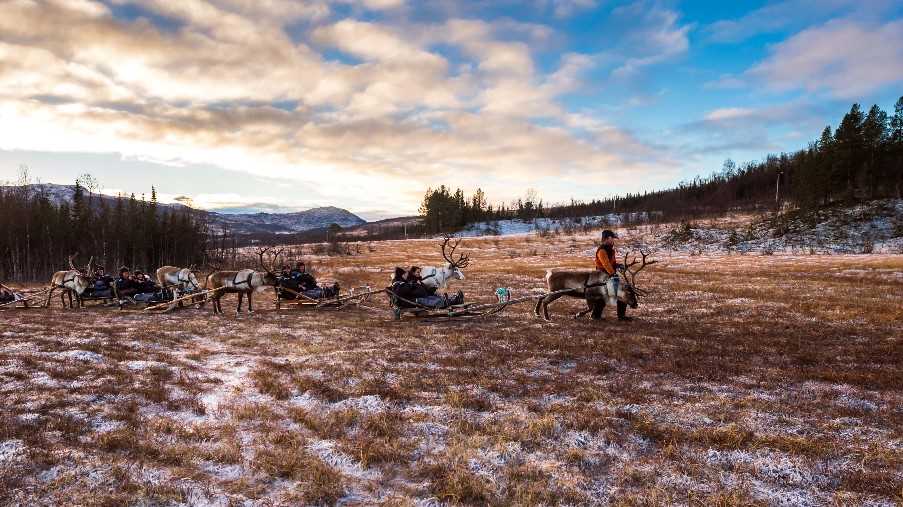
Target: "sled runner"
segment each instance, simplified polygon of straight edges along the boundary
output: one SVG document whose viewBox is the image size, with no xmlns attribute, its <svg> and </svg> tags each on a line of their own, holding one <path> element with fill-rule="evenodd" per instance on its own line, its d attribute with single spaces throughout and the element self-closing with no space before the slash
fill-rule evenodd
<svg viewBox="0 0 903 507">
<path fill-rule="evenodd" d="M 485 317 L 500 313 L 512 305 L 535 299 L 541 296 L 526 296 L 518 298 L 512 298 L 510 288 L 498 288 L 494 293 L 497 302 L 491 303 L 480 303 L 476 302 L 450 306 L 442 308 L 435 308 L 423 305 L 400 296 L 393 292 L 390 287 L 386 289 L 394 319 L 399 320 L 405 317 L 411 317 L 423 319 L 461 319 Z"/>
<path fill-rule="evenodd" d="M 282 306 L 299 308 L 316 309 L 324 309 L 326 308 L 337 309 L 353 306 L 358 306 L 367 302 L 371 295 L 383 292 L 383 290 L 374 291 L 368 286 L 361 286 L 350 289 L 348 294 L 336 297 L 311 298 L 303 293 L 286 287 L 277 287 L 275 303 L 277 311 L 283 308 Z M 295 299 L 286 299 L 280 298 L 280 293 L 292 295 Z"/>
</svg>

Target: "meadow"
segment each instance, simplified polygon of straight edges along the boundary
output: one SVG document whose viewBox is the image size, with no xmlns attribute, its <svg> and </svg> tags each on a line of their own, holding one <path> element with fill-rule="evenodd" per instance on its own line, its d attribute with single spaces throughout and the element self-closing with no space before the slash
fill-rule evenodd
<svg viewBox="0 0 903 507">
<path fill-rule="evenodd" d="M 903 493 L 903 255 L 698 255 L 660 250 L 637 282 L 649 292 L 627 322 L 618 322 L 609 307 L 602 322 L 572 319 L 584 303 L 563 298 L 551 306 L 552 322 L 537 319 L 529 302 L 487 319 L 429 322 L 392 319 L 384 296 L 374 297 L 368 308 L 338 311 L 274 310 L 271 291 L 255 298 L 257 314 L 236 316 L 234 296 L 224 298 L 225 316 L 213 316 L 210 307 L 156 315 L 98 307 L 73 311 L 59 308 L 0 310 L 0 503 L 23 505 L 296 505 L 300 504 L 473 505 L 900 505 Z M 590 268 L 594 237 L 583 235 L 467 238 L 461 246 L 473 259 L 461 287 L 470 300 L 491 301 L 496 287 L 510 287 L 516 297 L 542 290 L 546 268 Z M 304 256 L 322 281 L 337 280 L 344 286 L 385 287 L 394 265 L 436 265 L 441 259 L 434 239 L 369 243 L 353 256 Z"/>
</svg>

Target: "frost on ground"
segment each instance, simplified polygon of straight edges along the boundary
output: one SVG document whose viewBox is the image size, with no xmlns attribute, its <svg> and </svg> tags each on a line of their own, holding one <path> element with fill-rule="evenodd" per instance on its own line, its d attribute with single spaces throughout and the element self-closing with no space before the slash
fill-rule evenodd
<svg viewBox="0 0 903 507">
<path fill-rule="evenodd" d="M 629 227 L 635 232 L 640 232 L 646 245 L 665 250 L 699 253 L 772 253 L 777 252 L 803 254 L 828 253 L 903 253 L 903 199 L 881 200 L 849 207 L 839 206 L 808 212 L 797 210 L 787 210 L 780 213 L 743 214 L 711 219 L 690 220 L 676 224 L 643 225 L 649 221 L 649 213 L 612 213 L 608 215 L 558 219 L 540 218 L 532 220 L 501 220 L 473 224 L 456 235 L 463 237 L 489 236 L 585 234 L 605 228 Z"/>
<path fill-rule="evenodd" d="M 162 316 L 96 307 L 74 312 L 57 308 L 0 311 L 0 495 L 0 504 L 120 505 L 489 504 L 895 505 L 903 500 L 903 316 L 903 255 L 715 255 L 663 250 L 637 281 L 650 291 L 631 322 L 572 320 L 581 302 L 563 299 L 553 305 L 551 324 L 533 318 L 527 304 L 486 320 L 446 323 L 394 322 L 379 297 L 369 303 L 378 311 L 323 312 L 277 311 L 261 299 L 258 314 L 220 317 L 192 309 Z M 462 244 L 473 260 L 462 287 L 471 300 L 492 300 L 495 287 L 509 286 L 517 296 L 541 288 L 546 268 L 588 267 L 592 236 L 565 235 L 469 238 Z M 384 284 L 393 266 L 434 263 L 440 259 L 435 240 L 378 243 L 365 256 L 316 258 L 318 274 L 347 286 Z M 621 230 L 627 243 L 648 240 L 653 230 Z"/>
</svg>

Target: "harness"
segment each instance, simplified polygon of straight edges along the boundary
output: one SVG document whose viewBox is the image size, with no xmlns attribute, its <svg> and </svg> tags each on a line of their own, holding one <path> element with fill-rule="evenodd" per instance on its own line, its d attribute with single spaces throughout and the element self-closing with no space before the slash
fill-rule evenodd
<svg viewBox="0 0 903 507">
<path fill-rule="evenodd" d="M 237 272 L 232 281 L 233 286 L 237 286 L 243 284 L 247 284 L 250 290 L 251 286 L 251 280 L 254 274 L 253 270 L 248 276 L 246 280 L 238 281 L 238 276 L 240 272 Z"/>
<path fill-rule="evenodd" d="M 180 283 L 185 284 L 189 284 L 196 289 L 199 287 L 193 282 L 189 279 L 184 279 L 179 275 L 177 275 L 177 281 Z M 181 273 L 181 272 L 182 271 L 178 272 Z"/>
<path fill-rule="evenodd" d="M 71 278 L 65 278 L 65 276 L 63 280 L 58 287 L 68 289 L 70 288 L 66 286 L 67 283 L 72 282 L 82 274 L 77 272 L 73 274 Z"/>
<path fill-rule="evenodd" d="M 584 285 L 584 295 L 586 295 L 587 290 L 593 288 L 604 287 L 611 283 L 613 293 L 608 295 L 609 302 L 610 301 L 617 298 L 620 284 L 620 279 L 619 275 L 616 271 L 614 275 L 606 275 L 609 277 L 601 282 L 589 283 L 590 278 L 593 274 L 587 275 Z"/>
</svg>

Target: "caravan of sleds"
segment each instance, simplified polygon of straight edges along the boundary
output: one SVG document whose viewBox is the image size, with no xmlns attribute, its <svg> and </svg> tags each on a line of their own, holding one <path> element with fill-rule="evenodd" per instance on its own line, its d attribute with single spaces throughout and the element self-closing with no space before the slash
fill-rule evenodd
<svg viewBox="0 0 903 507">
<path fill-rule="evenodd" d="M 514 298 L 509 288 L 497 288 L 494 293 L 494 301 L 485 303 L 465 302 L 462 291 L 452 296 L 439 291 L 446 289 L 451 281 L 464 279 L 463 271 L 471 261 L 466 254 L 454 255 L 460 241 L 445 235 L 440 245 L 445 266 L 396 268 L 390 286 L 380 289 L 363 286 L 355 287 L 342 294 L 338 283 L 321 287 L 307 271 L 303 262 L 298 262 L 294 268 L 284 266 L 278 274 L 272 265 L 284 251 L 266 247 L 257 250 L 259 269 L 217 270 L 207 276 L 203 285 L 199 283 L 194 268 L 166 266 L 157 269 L 155 282 L 139 271 L 133 275 L 125 268 L 121 268 L 118 280 L 105 274 L 103 268 L 93 266 L 93 256 L 84 269 L 75 266 L 74 255 L 69 257 L 69 269 L 54 273 L 47 288 L 25 295 L 0 284 L 0 309 L 49 307 L 54 293 L 58 293 L 63 308 L 83 308 L 89 301 L 120 308 L 144 306 L 143 311 L 163 313 L 190 306 L 201 308 L 211 302 L 214 314 L 222 314 L 221 297 L 234 292 L 238 297 L 237 314 L 242 312 L 243 298 L 247 298 L 248 314 L 253 312 L 252 295 L 274 287 L 276 309 L 300 308 L 317 310 L 358 308 L 373 311 L 381 311 L 369 304 L 373 295 L 386 294 L 393 318 L 452 319 L 478 318 L 497 314 L 516 304 L 535 301 L 534 315 L 550 321 L 548 306 L 561 297 L 585 299 L 588 308 L 575 315 L 577 319 L 591 312 L 598 319 L 605 305 L 618 306 L 618 317 L 627 319 L 624 314 L 627 307 L 637 308 L 639 297 L 647 293 L 635 285 L 638 272 L 657 261 L 647 261 L 648 253 L 640 250 L 640 258 L 625 253 L 622 263 L 612 262 L 613 274 L 602 270 L 548 270 L 546 278 L 546 290 L 539 293 Z M 31 304 L 43 300 L 39 307 Z"/>
</svg>

